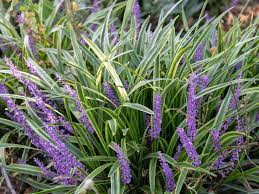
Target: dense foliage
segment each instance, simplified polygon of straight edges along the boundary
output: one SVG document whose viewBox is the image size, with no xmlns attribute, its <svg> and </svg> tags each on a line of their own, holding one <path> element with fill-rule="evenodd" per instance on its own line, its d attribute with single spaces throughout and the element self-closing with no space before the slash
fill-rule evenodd
<svg viewBox="0 0 259 194">
<path fill-rule="evenodd" d="M 181 1 L 166 11 L 162 11 L 155 29 L 151 30 L 149 19 L 141 20 L 140 6 L 133 0 L 111 4 L 102 10 L 99 1 L 93 1 L 93 6 L 81 8 L 74 2 L 66 1 L 54 2 L 40 0 L 37 4 L 27 1 L 16 11 L 18 5 L 13 1 L 0 16 L 0 33 L 2 58 L 0 62 L 0 92 L 1 122 L 0 135 L 1 163 L 6 172 L 17 172 L 17 178 L 33 187 L 34 193 L 87 193 L 196 193 L 221 192 L 231 190 L 238 192 L 258 192 L 258 129 L 259 122 L 258 103 L 258 58 L 259 40 L 257 28 L 259 19 L 255 17 L 247 28 L 242 29 L 237 19 L 233 19 L 233 25 L 227 32 L 222 29 L 221 21 L 228 10 L 216 18 L 205 17 L 204 6 L 197 22 L 190 27 L 183 16 L 184 30 L 176 31 L 174 26 L 178 18 L 169 18 L 172 12 L 181 6 Z"/>
</svg>

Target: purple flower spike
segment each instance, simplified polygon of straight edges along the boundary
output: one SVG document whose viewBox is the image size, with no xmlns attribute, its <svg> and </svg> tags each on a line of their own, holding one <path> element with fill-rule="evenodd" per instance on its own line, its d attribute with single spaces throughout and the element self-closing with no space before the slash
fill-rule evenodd
<svg viewBox="0 0 259 194">
<path fill-rule="evenodd" d="M 136 26 L 137 32 L 141 31 L 140 30 L 141 22 L 141 13 L 140 6 L 138 0 L 135 0 L 134 6 L 133 9 L 133 15 L 135 16 Z"/>
<path fill-rule="evenodd" d="M 65 120 L 63 116 L 59 116 L 58 118 L 60 123 L 68 132 L 73 133 L 73 129 L 71 125 L 68 121 Z"/>
<path fill-rule="evenodd" d="M 102 82 L 104 83 L 102 84 L 104 92 L 107 97 L 108 98 L 109 98 L 116 107 L 120 106 L 120 104 L 118 100 L 116 95 L 115 95 L 114 91 L 108 82 L 104 81 L 106 82 Z"/>
<path fill-rule="evenodd" d="M 129 89 L 129 82 L 126 80 L 124 80 L 123 85 L 126 91 L 127 90 Z"/>
<path fill-rule="evenodd" d="M 200 76 L 199 76 L 197 80 L 197 84 L 201 89 L 202 90 L 203 90 L 207 87 L 209 83 L 209 79 L 207 75 L 202 75 Z"/>
<path fill-rule="evenodd" d="M 114 44 L 115 46 L 118 42 L 118 36 L 116 30 L 115 24 L 113 22 L 110 27 L 110 31 L 112 35 L 112 41 Z"/>
<path fill-rule="evenodd" d="M 231 173 L 231 171 L 234 167 L 236 162 L 238 161 L 240 152 L 241 152 L 241 149 L 237 147 L 237 148 L 232 150 L 231 157 L 229 162 L 231 166 L 227 169 L 226 168 L 226 173 L 227 175 L 230 171 Z"/>
<path fill-rule="evenodd" d="M 76 184 L 77 180 L 72 176 L 71 175 L 71 170 L 75 170 L 74 175 L 80 178 L 80 179 L 83 178 L 80 172 L 77 168 L 85 169 L 84 168 L 84 166 L 78 161 L 74 155 L 72 155 L 67 147 L 55 132 L 55 131 L 52 126 L 50 126 L 44 123 L 44 127 L 54 143 L 54 147 L 50 142 L 44 142 L 46 152 L 47 152 L 49 157 L 52 159 L 53 165 L 58 175 L 62 176 L 67 178 L 60 180 L 66 185 L 72 185 Z"/>
<path fill-rule="evenodd" d="M 183 55 L 179 63 L 180 66 L 184 65 L 185 61 L 185 59 Z"/>
<path fill-rule="evenodd" d="M 242 130 L 244 127 L 245 123 L 244 118 L 239 118 L 241 117 L 237 116 L 237 122 L 236 131 L 241 132 L 242 132 Z M 244 143 L 244 138 L 242 134 L 237 140 L 236 144 L 239 146 L 243 145 Z"/>
<path fill-rule="evenodd" d="M 18 108 L 14 102 L 10 97 L 5 96 L 1 98 L 5 101 L 5 102 L 8 108 L 9 108 L 9 112 L 7 112 L 7 115 L 10 115 L 12 120 L 18 123 L 22 126 L 24 130 L 26 135 L 31 139 L 32 144 L 39 148 L 41 147 L 39 144 L 40 141 L 39 138 L 29 126 L 27 122 L 26 118 L 22 111 Z M 3 84 L 0 84 L 0 94 L 8 94 L 8 92 L 6 88 Z"/>
<path fill-rule="evenodd" d="M 193 141 L 197 135 L 197 126 L 196 121 L 198 114 L 198 101 L 196 98 L 196 83 L 195 78 L 196 80 L 196 74 L 194 73 L 190 75 L 189 84 L 188 96 L 187 109 L 187 119 L 188 133 L 188 137 Z"/>
<path fill-rule="evenodd" d="M 21 13 L 17 15 L 17 21 L 19 24 L 23 24 L 24 22 L 23 18 L 23 14 Z"/>
<path fill-rule="evenodd" d="M 52 179 L 57 175 L 53 172 L 47 169 L 43 164 L 38 158 L 33 158 L 34 161 L 38 166 L 41 170 L 44 175 L 49 179 L 51 180 Z"/>
<path fill-rule="evenodd" d="M 99 6 L 100 2 L 97 0 L 93 0 L 92 12 L 94 13 L 99 11 L 100 9 L 100 4 Z"/>
<path fill-rule="evenodd" d="M 148 128 L 150 128 L 150 115 L 146 113 L 144 113 L 145 120 L 146 128 L 150 129 Z"/>
<path fill-rule="evenodd" d="M 205 19 L 207 23 L 211 21 L 212 18 L 211 17 L 207 11 L 206 11 L 205 15 Z"/>
<path fill-rule="evenodd" d="M 218 35 L 216 31 L 213 36 L 213 46 L 216 47 L 217 47 L 218 43 Z"/>
<path fill-rule="evenodd" d="M 43 123 L 45 129 L 54 144 L 44 140 L 33 131 L 28 124 L 25 116 L 23 113 L 16 105 L 10 97 L 2 97 L 6 104 L 12 116 L 13 120 L 20 124 L 24 130 L 26 135 L 29 137 L 33 145 L 42 150 L 46 152 L 48 157 L 50 158 L 53 163 L 53 166 L 57 173 L 58 177 L 66 177 L 58 181 L 68 185 L 72 185 L 76 184 L 78 180 L 82 181 L 83 177 L 84 178 L 78 170 L 78 168 L 84 169 L 84 167 L 70 152 L 57 133 L 55 127 L 50 126 L 44 122 Z M 35 161 L 40 168 L 46 176 L 52 179 L 55 175 L 55 174 L 47 170 L 44 166 L 39 160 L 35 159 Z M 8 94 L 8 92 L 4 85 L 0 84 L 0 94 Z M 71 175 L 72 170 L 76 171 Z M 75 176 L 79 178 L 75 180 Z"/>
<path fill-rule="evenodd" d="M 213 144 L 214 150 L 218 152 L 221 148 L 220 143 L 220 134 L 218 130 L 217 129 L 213 129 L 211 132 L 212 137 L 213 141 Z"/>
<path fill-rule="evenodd" d="M 225 174 L 224 170 L 219 170 L 225 165 L 225 161 L 224 163 L 225 158 L 223 154 L 220 154 L 216 160 L 213 165 L 216 170 L 223 176 L 221 177 L 225 177 L 226 176 L 226 172 Z"/>
<path fill-rule="evenodd" d="M 166 179 L 166 188 L 167 192 L 172 192 L 174 190 L 175 186 L 174 175 L 172 170 L 167 163 L 163 156 L 161 152 L 159 150 L 158 154 L 158 158 L 160 162 L 160 164 L 162 168 L 163 174 L 165 175 Z"/>
<path fill-rule="evenodd" d="M 259 112 L 257 112 L 256 117 L 256 122 L 258 122 L 259 120 Z"/>
<path fill-rule="evenodd" d="M 28 36 L 28 40 L 29 46 L 33 55 L 35 59 L 38 59 L 39 57 L 37 52 L 35 48 L 35 44 L 34 39 L 32 32 L 32 30 L 27 27 L 26 31 L 27 31 Z"/>
<path fill-rule="evenodd" d="M 100 9 L 100 5 L 98 4 L 100 4 L 98 0 L 93 0 L 93 4 L 91 12 L 94 13 L 98 12 Z M 97 24 L 93 24 L 91 27 L 92 30 L 95 31 L 96 31 L 97 27 Z"/>
<path fill-rule="evenodd" d="M 29 92 L 35 97 L 37 108 L 43 112 L 45 116 L 44 119 L 44 121 L 49 122 L 47 123 L 55 124 L 57 123 L 57 119 L 53 112 L 49 109 L 46 106 L 47 103 L 45 102 L 46 98 L 44 94 L 38 89 L 37 85 L 32 82 L 29 80 L 23 78 L 21 73 L 12 62 L 11 60 L 6 57 L 5 56 L 4 60 L 6 64 L 9 68 L 14 76 L 22 83 L 26 86 Z"/>
<path fill-rule="evenodd" d="M 87 46 L 88 45 L 86 41 L 81 37 L 80 40 L 81 44 L 85 46 Z M 85 31 L 81 33 L 83 34 L 82 35 L 86 36 L 84 37 L 89 37 L 89 36 Z"/>
<path fill-rule="evenodd" d="M 230 7 L 234 7 L 238 5 L 239 1 L 240 0 L 232 0 L 230 3 Z"/>
<path fill-rule="evenodd" d="M 237 70 L 241 69 L 242 65 L 242 62 L 240 62 L 236 64 L 236 70 Z"/>
<path fill-rule="evenodd" d="M 177 132 L 180 138 L 181 143 L 185 149 L 187 153 L 187 154 L 192 161 L 194 166 L 198 166 L 202 163 L 201 162 L 199 158 L 199 156 L 195 148 L 190 140 L 185 133 L 183 128 L 177 128 Z"/>
<path fill-rule="evenodd" d="M 115 143 L 114 146 L 117 158 L 118 158 L 120 164 L 121 170 L 121 179 L 124 184 L 129 184 L 131 181 L 131 171 L 128 161 L 126 159 L 125 155 L 119 145 Z"/>
<path fill-rule="evenodd" d="M 162 118 L 162 99 L 161 95 L 157 93 L 155 96 L 153 107 L 154 114 L 153 119 L 153 126 L 151 134 L 152 139 L 157 139 L 157 138 L 159 135 L 162 129 L 161 130 Z"/>
<path fill-rule="evenodd" d="M 80 120 L 88 130 L 89 132 L 89 133 L 93 134 L 94 133 L 94 129 L 87 115 L 84 111 L 83 105 L 81 103 L 76 93 L 69 85 L 65 84 L 64 83 L 64 88 L 67 93 L 68 93 L 71 98 L 75 100 L 76 105 L 80 115 Z"/>
<path fill-rule="evenodd" d="M 229 126 L 233 120 L 232 118 L 227 118 L 223 123 L 221 128 L 220 135 L 222 135 L 227 131 Z"/>
<path fill-rule="evenodd" d="M 28 61 L 26 59 L 26 65 L 29 70 L 30 73 L 36 76 L 38 75 L 36 70 L 34 66 Z"/>
<path fill-rule="evenodd" d="M 235 89 L 231 100 L 229 106 L 230 109 L 234 109 L 237 108 L 238 103 L 241 93 L 241 86 L 240 82 L 239 82 L 236 87 L 236 89 Z M 242 78 L 242 73 L 240 73 L 237 78 L 238 80 Z"/>
<path fill-rule="evenodd" d="M 196 63 L 202 60 L 203 58 L 203 53 L 204 45 L 201 43 L 200 43 L 197 48 L 195 53 L 194 58 L 195 63 Z"/>
</svg>

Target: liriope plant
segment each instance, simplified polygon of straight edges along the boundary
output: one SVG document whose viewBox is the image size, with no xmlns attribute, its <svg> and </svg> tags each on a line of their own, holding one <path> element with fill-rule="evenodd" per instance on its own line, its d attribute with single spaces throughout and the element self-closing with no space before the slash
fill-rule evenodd
<svg viewBox="0 0 259 194">
<path fill-rule="evenodd" d="M 182 5 L 180 1 L 166 13 L 162 11 L 156 27 L 150 27 L 149 18 L 141 21 L 139 5 L 134 0 L 114 4 L 102 8 L 100 2 L 95 1 L 93 6 L 80 8 L 75 2 L 61 1 L 54 8 L 51 2 L 40 1 L 20 10 L 17 22 L 12 22 L 9 10 L 0 18 L 1 40 L 6 49 L 2 51 L 0 96 L 1 94 L 1 147 L 4 151 L 1 158 L 1 162 L 7 171 L 19 174 L 18 178 L 33 187 L 35 193 L 198 193 L 224 191 L 235 189 L 241 192 L 246 190 L 255 191 L 258 183 L 258 165 L 256 143 L 258 139 L 258 63 L 258 45 L 257 18 L 245 29 L 241 29 L 238 21 L 234 20 L 233 27 L 227 32 L 223 31 L 221 22 L 227 11 L 218 17 L 205 20 L 202 11 L 198 20 L 193 26 L 188 26 L 182 10 L 184 30 L 177 31 L 174 26 L 177 17 L 168 22 L 171 12 Z M 22 160 L 13 162 L 6 155 L 9 151 L 16 153 Z"/>
</svg>

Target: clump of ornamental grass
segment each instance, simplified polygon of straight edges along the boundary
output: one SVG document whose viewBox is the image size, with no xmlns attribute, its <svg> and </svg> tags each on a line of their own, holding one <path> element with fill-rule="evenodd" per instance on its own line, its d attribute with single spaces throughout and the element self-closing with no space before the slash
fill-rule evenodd
<svg viewBox="0 0 259 194">
<path fill-rule="evenodd" d="M 157 26 L 152 28 L 148 18 L 141 18 L 141 9 L 137 1 L 129 0 L 104 8 L 101 1 L 93 1 L 92 5 L 76 9 L 66 1 L 53 6 L 51 2 L 44 2 L 21 10 L 17 18 L 4 17 L 0 18 L 0 34 L 2 58 L 0 67 L 1 126 L 9 130 L 1 139 L 0 145 L 4 150 L 19 150 L 18 156 L 22 164 L 5 157 L 1 159 L 8 172 L 14 172 L 25 182 L 33 187 L 34 191 L 80 193 L 89 190 L 98 193 L 161 193 L 165 192 L 184 193 L 210 191 L 219 192 L 243 186 L 241 182 L 246 179 L 243 189 L 255 189 L 258 176 L 256 163 L 257 147 L 255 147 L 258 122 L 258 33 L 256 29 L 257 18 L 245 30 L 236 21 L 228 32 L 223 31 L 220 22 L 228 11 L 217 17 L 206 19 L 203 11 L 194 26 L 189 26 L 184 19 L 184 30 L 178 30 L 173 26 L 178 18 L 172 18 L 171 22 L 166 22 L 175 8 L 181 6 L 180 1 L 166 13 L 162 11 Z M 49 10 L 47 15 L 41 6 L 47 6 Z M 84 19 L 79 16 L 84 13 Z"/>
</svg>

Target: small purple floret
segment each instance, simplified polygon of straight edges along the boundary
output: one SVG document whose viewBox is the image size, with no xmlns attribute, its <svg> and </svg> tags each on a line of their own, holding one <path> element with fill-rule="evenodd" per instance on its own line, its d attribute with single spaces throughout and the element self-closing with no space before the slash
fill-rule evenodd
<svg viewBox="0 0 259 194">
<path fill-rule="evenodd" d="M 137 32 L 141 31 L 140 30 L 141 22 L 141 13 L 140 6 L 138 0 L 135 0 L 134 6 L 133 9 L 133 15 L 135 16 L 136 26 Z"/>
</svg>

